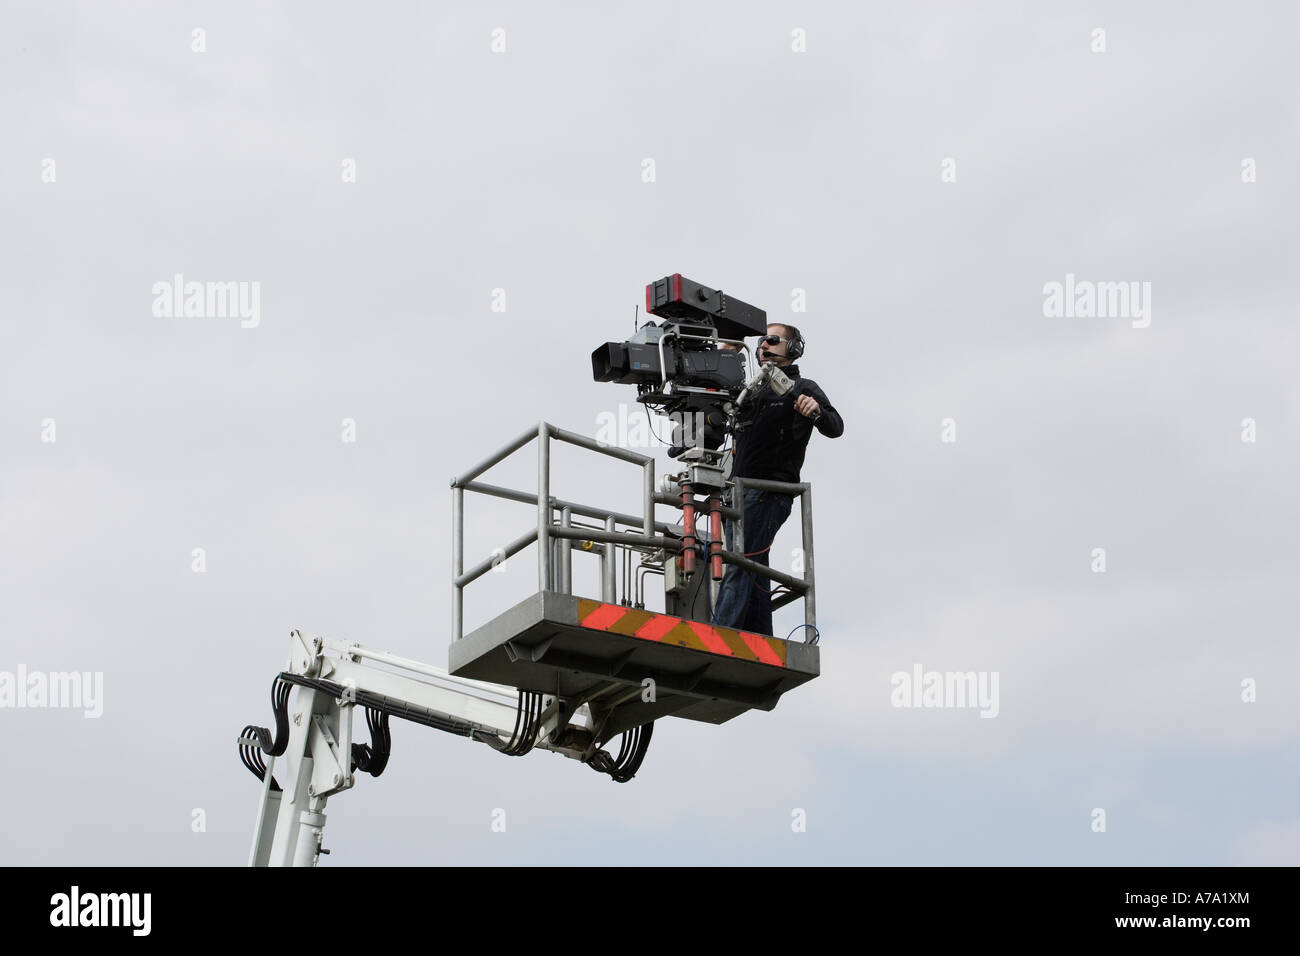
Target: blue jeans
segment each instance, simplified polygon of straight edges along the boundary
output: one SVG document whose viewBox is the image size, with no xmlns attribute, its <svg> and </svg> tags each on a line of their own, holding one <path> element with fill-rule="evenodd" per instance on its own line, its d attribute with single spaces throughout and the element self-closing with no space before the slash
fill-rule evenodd
<svg viewBox="0 0 1300 956">
<path fill-rule="evenodd" d="M 712 625 L 739 629 L 765 635 L 772 635 L 771 580 L 727 563 L 719 589 Z M 768 552 L 779 529 L 788 517 L 792 508 L 793 496 L 760 490 L 745 489 L 743 503 L 744 525 L 744 551 L 750 559 L 765 566 L 769 565 Z M 728 520 L 725 524 L 725 547 L 734 551 L 735 522 Z"/>
</svg>

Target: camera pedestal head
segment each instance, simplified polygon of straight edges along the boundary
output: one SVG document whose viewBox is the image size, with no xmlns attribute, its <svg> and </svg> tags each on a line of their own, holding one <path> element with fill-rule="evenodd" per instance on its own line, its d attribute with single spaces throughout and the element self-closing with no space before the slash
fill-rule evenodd
<svg viewBox="0 0 1300 956">
<path fill-rule="evenodd" d="M 730 450 L 724 451 L 710 450 L 699 446 L 689 448 L 682 453 L 678 460 L 688 464 L 685 480 L 698 490 L 714 490 L 721 492 L 727 487 L 731 471 L 732 455 Z"/>
</svg>

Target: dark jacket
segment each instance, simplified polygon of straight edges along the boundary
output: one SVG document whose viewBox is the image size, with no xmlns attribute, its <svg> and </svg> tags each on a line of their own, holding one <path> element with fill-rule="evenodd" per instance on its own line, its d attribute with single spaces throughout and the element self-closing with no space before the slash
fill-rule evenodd
<svg viewBox="0 0 1300 956">
<path fill-rule="evenodd" d="M 812 420 L 794 410 L 794 401 L 800 395 L 809 394 L 819 403 L 822 413 L 815 428 L 829 438 L 838 438 L 844 431 L 843 419 L 814 380 L 800 377 L 797 365 L 787 365 L 781 370 L 795 381 L 795 388 L 784 397 L 778 396 L 767 383 L 742 406 L 732 475 L 743 478 L 756 478 L 798 483 L 807 445 L 814 427 Z"/>
</svg>

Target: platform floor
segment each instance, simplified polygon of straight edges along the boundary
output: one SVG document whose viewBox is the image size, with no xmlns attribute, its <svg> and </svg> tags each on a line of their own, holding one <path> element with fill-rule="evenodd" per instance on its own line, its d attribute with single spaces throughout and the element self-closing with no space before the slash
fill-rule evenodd
<svg viewBox="0 0 1300 956">
<path fill-rule="evenodd" d="M 595 696 L 595 703 L 625 695 L 626 690 L 642 687 L 645 677 L 655 681 L 655 702 L 643 702 L 639 694 L 617 708 L 618 718 L 607 723 L 602 739 L 643 722 L 668 715 L 719 724 L 752 709 L 771 711 L 783 693 L 820 675 L 817 646 L 703 624 L 671 616 L 549 591 L 538 592 L 451 645 L 448 670 L 455 675 L 583 701 Z"/>
</svg>

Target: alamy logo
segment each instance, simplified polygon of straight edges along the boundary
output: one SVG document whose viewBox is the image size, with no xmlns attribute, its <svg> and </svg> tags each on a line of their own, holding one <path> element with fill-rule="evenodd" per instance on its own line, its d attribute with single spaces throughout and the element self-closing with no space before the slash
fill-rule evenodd
<svg viewBox="0 0 1300 956">
<path fill-rule="evenodd" d="M 152 288 L 154 298 L 152 312 L 154 316 L 165 318 L 240 318 L 241 328 L 256 328 L 260 322 L 260 281 L 186 282 L 182 274 L 175 274 L 171 282 L 163 280 L 155 283 Z"/>
<path fill-rule="evenodd" d="M 1147 328 L 1151 321 L 1151 283 L 1147 281 L 1094 282 L 1089 280 L 1076 280 L 1073 273 L 1067 273 L 1064 283 L 1052 281 L 1043 286 L 1043 316 L 1051 318 L 1129 318 L 1133 328 Z"/>
<path fill-rule="evenodd" d="M 151 930 L 151 893 L 81 893 L 78 886 L 73 885 L 69 893 L 56 893 L 51 898 L 50 925 L 57 927 L 131 927 L 134 936 L 148 936 Z"/>
<path fill-rule="evenodd" d="M 25 664 L 20 664 L 16 673 L 0 670 L 0 708 L 59 708 L 82 709 L 84 718 L 99 718 L 103 711 L 103 672 L 28 672 Z"/>
<path fill-rule="evenodd" d="M 676 444 L 686 447 L 693 447 L 704 443 L 707 416 L 702 412 L 674 412 L 664 416 L 651 416 L 641 407 L 631 409 L 625 404 L 620 404 L 617 413 L 604 411 L 597 414 L 595 439 L 599 444 L 624 448 L 668 448 Z"/>
<path fill-rule="evenodd" d="M 891 706 L 898 708 L 979 708 L 981 718 L 995 718 L 999 712 L 998 692 L 999 672 L 952 672 L 924 671 L 921 664 L 916 663 L 911 672 L 897 671 L 891 677 Z"/>
</svg>

